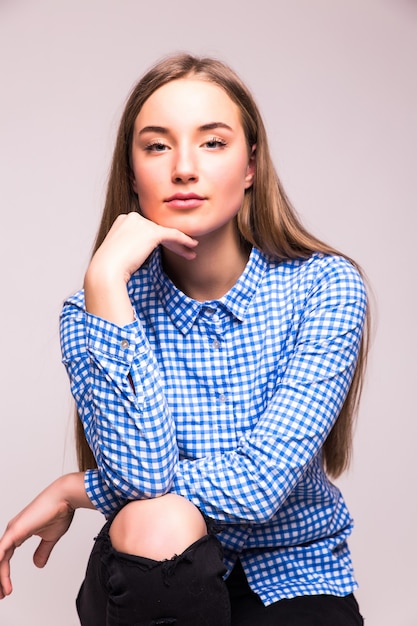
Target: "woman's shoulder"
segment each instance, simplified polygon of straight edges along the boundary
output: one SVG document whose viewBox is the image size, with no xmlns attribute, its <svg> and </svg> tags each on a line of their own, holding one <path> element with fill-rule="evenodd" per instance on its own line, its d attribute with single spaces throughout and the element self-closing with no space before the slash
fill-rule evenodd
<svg viewBox="0 0 417 626">
<path fill-rule="evenodd" d="M 274 275 L 308 277 L 313 277 L 317 278 L 329 276 L 338 276 L 363 283 L 362 273 L 354 262 L 339 254 L 327 254 L 320 252 L 313 252 L 309 257 L 298 257 L 289 259 L 279 260 L 269 259 L 269 274 Z"/>
<path fill-rule="evenodd" d="M 338 254 L 326 254 L 319 252 L 312 255 L 308 260 L 306 264 L 306 270 L 315 274 L 319 278 L 330 278 L 332 277 L 354 282 L 363 283 L 363 279 L 358 265 L 346 257 Z"/>
<path fill-rule="evenodd" d="M 359 300 L 366 300 L 366 287 L 362 272 L 354 262 L 339 254 L 328 254 L 316 252 L 305 258 L 297 258 L 278 261 L 269 260 L 268 281 L 271 287 L 275 283 L 277 289 L 289 289 L 298 300 L 319 290 L 352 296 Z"/>
<path fill-rule="evenodd" d="M 72 294 L 66 297 L 63 302 L 63 311 L 72 308 L 78 309 L 84 312 L 85 308 L 84 289 L 80 289 Z"/>
</svg>

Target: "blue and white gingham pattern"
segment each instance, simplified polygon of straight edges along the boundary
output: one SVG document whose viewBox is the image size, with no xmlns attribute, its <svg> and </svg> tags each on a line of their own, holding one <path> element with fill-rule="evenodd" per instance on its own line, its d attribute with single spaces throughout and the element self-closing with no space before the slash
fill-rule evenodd
<svg viewBox="0 0 417 626">
<path fill-rule="evenodd" d="M 85 313 L 82 291 L 66 301 L 61 318 L 62 353 L 86 433 L 99 467 L 86 473 L 86 490 L 94 505 L 107 516 L 126 499 L 151 497 L 170 491 L 184 495 L 218 523 L 229 569 L 239 554 L 251 586 L 267 604 L 286 596 L 327 593 L 345 596 L 356 587 L 346 541 L 353 524 L 339 490 L 329 482 L 321 467 L 321 448 L 343 404 L 354 371 L 366 309 L 366 291 L 357 270 L 344 258 L 317 254 L 308 259 L 275 263 L 253 248 L 246 269 L 234 287 L 222 299 L 202 303 L 188 298 L 171 283 L 162 270 L 159 249 L 131 279 L 128 288 L 137 319 L 124 329 Z"/>
</svg>

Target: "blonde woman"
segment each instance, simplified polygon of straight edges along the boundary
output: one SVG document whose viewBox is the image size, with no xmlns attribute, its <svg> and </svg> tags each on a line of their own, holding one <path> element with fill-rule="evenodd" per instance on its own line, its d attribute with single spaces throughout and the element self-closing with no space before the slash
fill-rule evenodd
<svg viewBox="0 0 417 626">
<path fill-rule="evenodd" d="M 117 136 L 104 211 L 92 258 L 85 275 L 84 289 L 65 301 L 61 319 L 62 354 L 77 407 L 79 472 L 60 477 L 10 523 L 0 542 L 0 592 L 3 597 L 11 592 L 9 565 L 14 549 L 33 533 L 42 537 L 34 561 L 42 568 L 56 542 L 68 528 L 76 507 L 97 508 L 108 519 L 94 545 L 76 606 L 83 626 L 143 625 L 352 626 L 364 623 L 353 593 L 356 587 L 347 541 L 353 524 L 339 490 L 329 480 L 346 469 L 351 451 L 352 423 L 360 394 L 366 356 L 366 290 L 359 270 L 351 260 L 312 236 L 299 222 L 274 171 L 263 123 L 253 98 L 237 75 L 221 61 L 182 54 L 162 60 L 145 74 L 128 99 Z"/>
</svg>

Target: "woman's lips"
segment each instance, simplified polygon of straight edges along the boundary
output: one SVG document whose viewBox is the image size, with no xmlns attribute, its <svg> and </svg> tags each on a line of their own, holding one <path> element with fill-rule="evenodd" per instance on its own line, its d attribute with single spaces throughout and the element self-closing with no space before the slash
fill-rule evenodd
<svg viewBox="0 0 417 626">
<path fill-rule="evenodd" d="M 205 198 L 200 196 L 196 194 L 175 194 L 164 201 L 169 207 L 173 208 L 186 209 L 190 209 L 195 208 L 199 206 L 204 202 Z"/>
</svg>

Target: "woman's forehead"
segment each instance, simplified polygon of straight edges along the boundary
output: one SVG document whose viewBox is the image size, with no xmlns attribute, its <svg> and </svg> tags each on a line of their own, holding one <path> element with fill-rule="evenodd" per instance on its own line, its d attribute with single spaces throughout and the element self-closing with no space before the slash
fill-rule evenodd
<svg viewBox="0 0 417 626">
<path fill-rule="evenodd" d="M 155 90 L 144 103 L 137 119 L 138 123 L 154 124 L 161 123 L 162 118 L 168 121 L 180 120 L 198 123 L 204 123 L 218 121 L 224 122 L 228 120 L 234 126 L 240 122 L 240 112 L 238 107 L 222 87 L 212 82 L 192 76 L 185 78 L 172 80 Z"/>
</svg>

